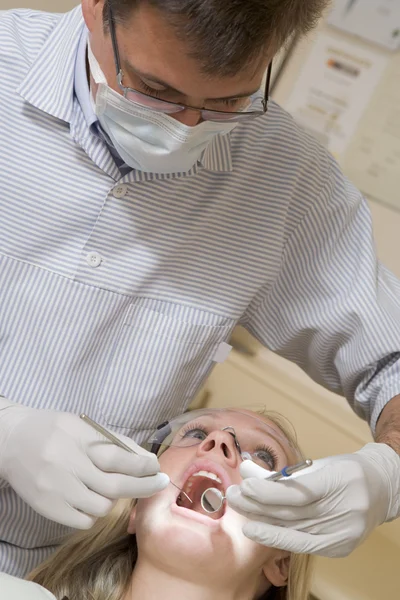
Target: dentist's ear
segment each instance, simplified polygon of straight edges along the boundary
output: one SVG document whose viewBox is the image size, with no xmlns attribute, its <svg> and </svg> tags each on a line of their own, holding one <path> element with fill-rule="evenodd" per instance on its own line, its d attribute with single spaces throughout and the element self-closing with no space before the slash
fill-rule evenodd
<svg viewBox="0 0 400 600">
<path fill-rule="evenodd" d="M 269 558 L 263 568 L 263 572 L 268 581 L 275 587 L 282 587 L 287 585 L 290 565 L 290 553 L 283 551 L 277 551 L 273 556 Z"/>
<path fill-rule="evenodd" d="M 85 22 L 88 29 L 91 33 L 99 19 L 102 19 L 102 13 L 104 4 L 104 0 L 82 0 L 82 11 Z"/>
</svg>

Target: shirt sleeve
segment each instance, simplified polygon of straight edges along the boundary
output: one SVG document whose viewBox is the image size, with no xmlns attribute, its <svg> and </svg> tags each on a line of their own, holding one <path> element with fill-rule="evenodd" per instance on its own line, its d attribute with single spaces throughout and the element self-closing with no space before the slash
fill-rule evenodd
<svg viewBox="0 0 400 600">
<path fill-rule="evenodd" d="M 373 432 L 382 409 L 395 396 L 400 393 L 400 282 L 377 260 L 370 212 L 367 203 L 361 194 L 343 175 L 333 159 L 329 162 L 329 174 L 323 188 L 285 240 L 279 270 L 273 284 L 261 290 L 247 312 L 243 324 L 263 345 L 297 364 L 318 383 L 335 392 L 344 395 L 357 414 L 370 422 Z"/>
<path fill-rule="evenodd" d="M 0 600 L 56 600 L 55 596 L 43 587 L 35 583 L 16 578 L 4 573 L 0 573 Z"/>
</svg>

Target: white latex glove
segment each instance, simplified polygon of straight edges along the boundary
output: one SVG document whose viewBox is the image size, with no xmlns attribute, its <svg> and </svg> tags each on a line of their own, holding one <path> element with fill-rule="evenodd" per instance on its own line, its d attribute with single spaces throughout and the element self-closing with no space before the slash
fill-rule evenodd
<svg viewBox="0 0 400 600">
<path fill-rule="evenodd" d="M 109 513 L 117 499 L 150 497 L 165 488 L 169 482 L 168 476 L 160 472 L 158 458 L 137 445 L 129 438 L 119 435 L 120 439 L 140 455 L 135 455 L 112 444 L 74 414 L 45 410 L 37 410 L 14 404 L 0 398 L 0 477 L 6 480 L 19 496 L 38 513 L 49 519 L 73 528 L 84 529 L 91 527 L 97 518 Z"/>
<path fill-rule="evenodd" d="M 370 443 L 353 454 L 335 456 L 314 461 L 312 466 L 291 476 L 286 480 L 272 482 L 262 479 L 271 474 L 250 461 L 243 461 L 240 470 L 244 480 L 240 486 L 231 486 L 227 491 L 228 505 L 251 520 L 243 526 L 243 533 L 252 540 L 269 547 L 273 547 L 296 553 L 315 554 L 328 557 L 344 557 L 351 553 L 377 526 L 400 516 L 400 458 L 395 451 L 385 444 Z"/>
<path fill-rule="evenodd" d="M 49 592 L 49 591 L 35 583 L 16 578 L 0 572 L 0 600 L 56 600 L 55 596 Z"/>
</svg>

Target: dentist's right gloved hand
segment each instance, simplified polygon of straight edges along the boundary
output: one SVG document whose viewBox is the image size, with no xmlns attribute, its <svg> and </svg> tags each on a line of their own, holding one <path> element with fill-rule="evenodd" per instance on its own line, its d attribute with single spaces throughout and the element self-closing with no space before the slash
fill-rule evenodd
<svg viewBox="0 0 400 600">
<path fill-rule="evenodd" d="M 86 529 L 92 526 L 96 519 L 109 513 L 118 498 L 140 498 L 149 497 L 164 489 L 169 483 L 169 477 L 161 472 L 157 457 L 137 445 L 129 438 L 119 435 L 120 439 L 140 455 L 137 456 L 112 444 L 77 416 L 69 413 L 33 409 L 12 403 L 0 397 L 0 477 L 7 481 L 17 494 L 39 514 L 58 523 L 78 529 Z"/>
</svg>

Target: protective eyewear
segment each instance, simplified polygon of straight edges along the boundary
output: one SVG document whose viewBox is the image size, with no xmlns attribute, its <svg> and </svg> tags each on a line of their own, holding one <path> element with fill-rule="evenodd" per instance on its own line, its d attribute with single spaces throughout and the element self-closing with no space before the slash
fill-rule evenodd
<svg viewBox="0 0 400 600">
<path fill-rule="evenodd" d="M 264 96 L 261 102 L 261 109 L 255 109 L 252 108 L 257 100 L 250 98 L 243 99 L 243 105 L 240 111 L 227 111 L 211 110 L 204 108 L 193 107 L 188 105 L 167 101 L 123 85 L 123 74 L 117 40 L 116 31 L 116 26 L 110 2 L 108 2 L 108 14 L 109 26 L 116 68 L 118 85 L 126 99 L 139 106 L 145 108 L 161 113 L 169 115 L 174 115 L 186 110 L 194 111 L 201 114 L 202 121 L 225 122 L 239 122 L 253 119 L 265 115 L 268 109 L 269 92 L 272 69 L 272 60 L 268 67 L 265 84 Z"/>
<path fill-rule="evenodd" d="M 278 461 L 279 446 L 287 456 L 295 459 L 302 459 L 301 453 L 297 450 L 284 434 L 264 420 L 240 410 L 222 409 L 200 409 L 191 411 L 160 424 L 155 431 L 146 441 L 146 446 L 150 451 L 157 453 L 170 447 L 184 448 L 199 445 L 212 433 L 218 431 L 225 431 L 231 435 L 236 449 L 242 460 L 251 460 L 262 467 L 274 471 Z"/>
<path fill-rule="evenodd" d="M 265 470 L 265 479 L 276 481 L 289 477 L 294 473 L 306 468 L 312 464 L 311 459 L 304 460 L 301 454 L 284 434 L 261 419 L 239 410 L 219 409 L 202 409 L 188 412 L 160 425 L 147 441 L 147 445 L 152 452 L 159 453 L 172 447 L 177 448 L 195 447 L 209 440 L 219 432 L 225 432 L 232 437 L 231 447 L 235 448 L 241 461 L 250 460 Z M 200 503 L 204 511 L 209 514 L 218 513 L 221 509 L 226 499 L 225 495 L 221 490 L 211 485 L 202 492 Z M 278 471 L 279 458 L 277 448 L 284 451 L 286 461 L 297 462 Z M 192 500 L 181 488 L 181 492 L 192 504 Z M 177 504 L 182 506 L 182 500 L 178 496 Z"/>
</svg>

